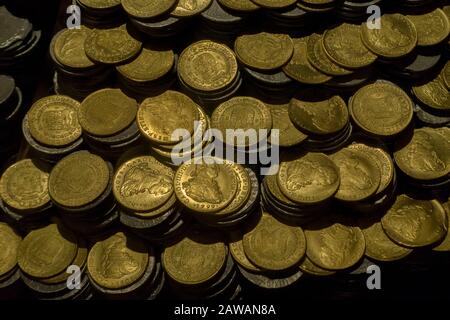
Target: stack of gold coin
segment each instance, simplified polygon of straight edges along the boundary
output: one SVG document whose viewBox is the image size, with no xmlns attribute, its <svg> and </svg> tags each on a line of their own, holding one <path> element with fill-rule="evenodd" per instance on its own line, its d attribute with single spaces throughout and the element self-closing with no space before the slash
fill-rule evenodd
<svg viewBox="0 0 450 320">
<path fill-rule="evenodd" d="M 0 222 L 0 257 L 1 255 L 0 264 L 0 299 L 10 299 L 19 298 L 23 292 L 20 280 L 20 272 L 17 263 L 17 254 L 19 246 L 22 240 L 21 236 L 11 227 L 7 224 L 3 222 Z"/>
<path fill-rule="evenodd" d="M 106 26 L 113 25 L 121 18 L 122 14 L 120 5 L 121 1 L 119 0 L 76 0 L 76 4 L 81 8 L 81 13 L 83 17 L 83 22 L 93 27 L 102 27 Z"/>
<path fill-rule="evenodd" d="M 336 12 L 342 20 L 357 23 L 367 22 L 367 13 L 371 6 L 377 6 L 384 9 L 382 0 L 372 0 L 346 1 L 342 2 L 330 0 L 325 1 L 317 0 L 306 0 L 305 2 L 309 3 L 313 3 L 317 9 L 321 9 L 321 6 L 327 8 L 331 7 L 336 6 Z"/>
<path fill-rule="evenodd" d="M 95 297 L 101 299 L 144 299 L 153 300 L 160 292 L 164 284 L 165 276 L 154 250 L 143 240 L 126 232 L 119 231 L 95 243 L 89 252 L 87 260 L 87 268 L 91 284 L 94 290 Z"/>
<path fill-rule="evenodd" d="M 79 102 L 67 96 L 57 95 L 52 95 L 40 99 L 33 104 L 23 120 L 22 125 L 22 129 L 24 137 L 31 149 L 31 153 L 34 157 L 41 158 L 50 162 L 55 162 L 79 148 L 83 142 L 81 127 L 78 120 L 77 114 L 80 108 Z"/>
<path fill-rule="evenodd" d="M 36 298 L 46 300 L 61 300 L 84 299 L 88 298 L 90 294 L 90 287 L 88 278 L 86 272 L 86 264 L 88 252 L 86 241 L 76 235 L 64 227 L 60 223 L 56 222 L 47 226 L 34 230 L 27 234 L 18 247 L 17 257 L 18 263 L 21 273 L 22 280 Z M 79 272 L 77 279 L 79 280 L 80 289 L 75 290 L 71 290 L 68 285 L 68 278 L 73 271 L 70 270 L 75 270 Z"/>
</svg>

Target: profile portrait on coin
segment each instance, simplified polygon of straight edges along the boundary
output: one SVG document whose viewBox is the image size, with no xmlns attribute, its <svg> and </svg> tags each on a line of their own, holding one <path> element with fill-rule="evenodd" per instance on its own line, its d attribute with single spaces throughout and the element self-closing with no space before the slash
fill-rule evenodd
<svg viewBox="0 0 450 320">
<path fill-rule="evenodd" d="M 324 263 L 327 263 L 327 265 L 343 264 L 349 259 L 347 255 L 353 251 L 353 247 L 358 241 L 357 237 L 355 233 L 352 228 L 345 227 L 339 224 L 336 224 L 331 227 L 332 231 L 326 232 L 321 232 L 320 236 L 321 246 L 321 256 Z"/>
<path fill-rule="evenodd" d="M 341 171 L 347 172 L 346 178 L 341 180 L 341 188 L 348 190 L 357 189 L 363 191 L 372 186 L 374 182 L 372 181 L 370 173 L 365 170 L 364 166 L 362 166 L 357 157 L 351 155 L 344 159 L 340 159 L 339 164 Z"/>
<path fill-rule="evenodd" d="M 199 71 L 196 74 L 196 76 L 200 77 L 202 81 L 212 82 L 213 83 L 220 80 L 226 76 L 227 71 L 227 63 L 224 59 L 218 52 L 212 51 L 207 51 L 197 54 L 192 60 L 192 66 Z"/>
<path fill-rule="evenodd" d="M 132 255 L 127 252 L 126 238 L 122 237 L 114 237 L 107 247 L 105 249 L 102 259 L 101 265 L 102 267 L 100 272 L 107 279 L 111 278 L 115 279 L 119 279 L 125 276 L 133 273 L 139 270 L 140 266 L 139 262 L 134 259 Z"/>
<path fill-rule="evenodd" d="M 187 181 L 183 183 L 183 187 L 186 191 L 186 195 L 198 202 L 206 202 L 214 204 L 220 204 L 223 200 L 223 195 L 217 182 L 216 178 L 218 177 L 219 171 L 218 165 L 214 163 L 215 164 L 198 164 L 194 165 L 194 168 L 190 175 L 190 177 Z"/>
<path fill-rule="evenodd" d="M 314 189 L 317 187 L 326 186 L 334 184 L 339 178 L 336 173 L 335 168 L 328 167 L 322 164 L 320 164 L 307 160 L 303 159 L 302 161 L 296 161 L 291 164 L 288 168 L 287 173 L 287 189 L 293 191 L 299 190 L 303 188 L 308 189 Z"/>
<path fill-rule="evenodd" d="M 406 155 L 406 159 L 410 167 L 423 172 L 436 171 L 442 171 L 446 169 L 446 164 L 439 156 L 434 148 L 435 148 L 432 137 L 425 133 L 421 132 L 417 132 L 416 134 L 421 138 L 413 139 Z"/>
<path fill-rule="evenodd" d="M 150 168 L 147 163 L 142 163 L 137 166 L 133 168 L 125 174 L 121 188 L 121 194 L 126 197 L 146 193 L 157 196 L 165 195 L 173 190 L 172 179 L 168 175 L 163 175 L 159 172 Z"/>
</svg>

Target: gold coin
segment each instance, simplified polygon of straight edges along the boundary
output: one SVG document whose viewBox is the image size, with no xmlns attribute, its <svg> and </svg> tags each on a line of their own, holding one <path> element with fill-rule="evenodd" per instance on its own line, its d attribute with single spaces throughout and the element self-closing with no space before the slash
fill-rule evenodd
<svg viewBox="0 0 450 320">
<path fill-rule="evenodd" d="M 178 1 L 176 0 L 121 0 L 121 3 L 124 9 L 129 15 L 137 18 L 146 19 L 153 18 L 161 15 L 168 12 L 175 6 Z M 193 5 L 191 0 L 191 6 Z"/>
<path fill-rule="evenodd" d="M 293 39 L 294 47 L 294 52 L 292 57 L 288 64 L 283 67 L 283 71 L 290 77 L 296 80 L 301 83 L 310 84 L 321 84 L 327 82 L 333 78 L 329 76 L 316 69 L 307 59 L 307 49 L 308 37 L 304 38 L 299 38 Z"/>
<path fill-rule="evenodd" d="M 377 55 L 387 58 L 399 58 L 407 55 L 413 51 L 417 44 L 418 40 L 417 30 L 412 22 L 406 17 L 400 14 L 385 14 L 380 18 L 381 28 L 379 29 L 369 29 L 366 23 L 362 23 L 362 39 L 367 48 Z"/>
<path fill-rule="evenodd" d="M 440 110 L 450 110 L 450 94 L 449 90 L 446 85 L 444 80 L 444 76 L 441 74 L 435 78 L 431 81 L 423 85 L 413 87 L 413 91 L 417 98 L 423 103 L 429 107 Z"/>
<path fill-rule="evenodd" d="M 86 55 L 94 61 L 106 64 L 117 64 L 128 60 L 138 55 L 141 49 L 142 43 L 134 38 L 128 33 L 126 25 L 123 25 L 119 27 L 108 29 L 93 29 L 86 38 L 84 45 Z"/>
<path fill-rule="evenodd" d="M 82 129 L 77 118 L 77 113 L 80 107 L 80 103 L 70 97 L 59 95 L 54 95 L 42 98 L 35 102 L 30 109 L 27 114 L 30 133 L 35 140 L 45 145 L 56 147 L 65 146 L 74 142 L 80 138 L 82 133 Z"/>
<path fill-rule="evenodd" d="M 282 162 L 277 177 L 278 184 L 283 194 L 295 202 L 303 204 L 308 204 L 322 202 L 332 197 L 338 190 L 340 183 L 339 169 L 329 157 L 323 154 L 317 153 L 308 153 L 303 156 L 295 160 L 287 162 Z"/>
<path fill-rule="evenodd" d="M 84 131 L 96 136 L 111 136 L 119 133 L 127 128 L 132 124 L 136 117 L 138 106 L 136 100 L 133 99 L 124 94 L 120 89 L 102 89 L 92 93 L 84 99 L 78 113 L 78 117 L 80 124 Z"/>
<path fill-rule="evenodd" d="M 316 276 L 330 276 L 335 274 L 336 272 L 334 271 L 326 270 L 317 266 L 306 256 L 305 256 L 299 267 L 302 271 L 308 274 Z"/>
<path fill-rule="evenodd" d="M 243 235 L 234 233 L 231 235 L 231 239 L 229 245 L 230 252 L 235 261 L 241 266 L 250 271 L 257 272 L 261 272 L 261 269 L 256 266 L 249 260 L 245 254 L 244 248 L 243 245 Z"/>
<path fill-rule="evenodd" d="M 164 269 L 170 278 L 179 283 L 189 285 L 196 285 L 204 283 L 215 277 L 222 269 L 226 261 L 227 255 L 226 247 L 224 242 L 213 234 L 205 235 L 192 232 L 177 243 L 165 248 L 161 259 Z"/>
<path fill-rule="evenodd" d="M 450 201 L 449 201 L 444 204 L 443 205 L 444 210 L 445 210 L 447 218 L 447 234 L 443 241 L 439 243 L 440 244 L 433 248 L 433 251 L 443 252 L 447 252 L 450 251 L 450 231 L 449 233 L 450 227 Z"/>
<path fill-rule="evenodd" d="M 328 97 L 319 95 L 316 100 L 305 98 L 301 96 L 291 99 L 289 106 L 289 116 L 292 122 L 299 128 L 309 133 L 320 135 L 327 135 L 339 132 L 345 128 L 349 121 L 349 114 L 346 103 L 341 97 L 337 96 Z M 316 95 L 317 91 L 311 91 Z"/>
<path fill-rule="evenodd" d="M 17 263 L 17 255 L 19 246 L 22 240 L 20 236 L 8 225 L 6 223 L 0 222 L 0 276 L 6 275 L 16 267 Z"/>
<path fill-rule="evenodd" d="M 449 89 L 450 91 L 450 61 L 448 62 L 447 62 L 443 70 L 442 74 L 442 78 L 448 90 Z"/>
<path fill-rule="evenodd" d="M 363 256 L 365 251 L 365 242 L 363 234 L 360 228 L 355 226 L 351 221 L 345 217 L 330 216 L 320 221 L 320 220 L 306 227 L 305 232 L 307 246 L 306 255 L 313 263 L 321 268 L 328 270 L 344 270 L 353 266 L 359 262 Z"/>
<path fill-rule="evenodd" d="M 263 213 L 255 229 L 245 234 L 243 238 L 243 243 L 244 251 L 249 260 L 257 266 L 264 270 L 277 271 L 285 270 L 299 264 L 305 253 L 306 249 L 306 243 L 305 236 L 301 228 L 287 225 L 282 223 L 267 213 Z"/>
<path fill-rule="evenodd" d="M 18 162 L 10 166 L 3 174 L 0 181 L 0 195 L 3 201 L 9 206 L 17 210 L 32 210 L 39 209 L 49 204 L 50 200 L 48 189 L 49 172 L 51 168 L 37 160 L 26 159 Z"/>
<path fill-rule="evenodd" d="M 50 173 L 49 184 L 49 193 L 52 200 L 60 205 L 68 207 L 82 207 L 96 200 L 106 189 L 108 185 L 110 172 L 107 164 L 102 158 L 85 151 L 73 153 L 59 161 Z"/>
<path fill-rule="evenodd" d="M 120 289 L 130 286 L 142 277 L 146 270 L 149 262 L 149 254 L 145 242 L 138 238 L 122 232 L 118 232 L 106 239 L 96 243 L 91 249 L 88 256 L 87 267 L 89 274 L 93 281 L 103 288 L 112 289 Z"/>
<path fill-rule="evenodd" d="M 440 135 L 449 143 L 450 143 L 450 128 L 448 127 L 442 127 L 438 128 L 435 128 L 435 132 Z"/>
<path fill-rule="evenodd" d="M 277 175 L 270 175 L 264 177 L 265 187 L 266 185 L 271 195 L 273 195 L 276 199 L 285 204 L 289 206 L 298 206 L 298 204 L 292 201 L 283 194 L 278 183 Z"/>
<path fill-rule="evenodd" d="M 259 142 L 254 140 L 260 140 L 267 137 L 272 127 L 272 118 L 270 110 L 265 104 L 256 98 L 248 97 L 234 97 L 218 106 L 214 111 L 211 117 L 211 127 L 220 130 L 225 141 L 229 144 L 238 147 L 245 147 L 252 146 Z M 227 130 L 234 130 L 233 142 L 229 141 L 227 134 Z M 258 135 L 258 137 L 247 135 L 251 130 L 255 130 Z M 266 130 L 268 134 L 264 137 L 260 137 L 261 130 Z"/>
<path fill-rule="evenodd" d="M 89 68 L 95 65 L 87 56 L 85 52 L 84 45 L 86 39 L 91 30 L 84 26 L 80 26 L 80 29 L 65 29 L 56 34 L 53 44 L 52 49 L 57 60 L 60 63 L 71 68 Z"/>
<path fill-rule="evenodd" d="M 366 67 L 376 62 L 377 56 L 370 52 L 364 45 L 361 40 L 360 33 L 361 35 L 361 26 L 344 23 L 334 28 L 326 31 L 323 35 L 322 43 L 326 54 L 333 62 L 344 68 L 356 69 Z"/>
<path fill-rule="evenodd" d="M 145 99 L 141 104 L 137 113 L 137 123 L 143 136 L 152 142 L 158 144 L 175 144 L 191 136 L 194 132 L 195 121 L 199 120 L 200 113 L 197 104 L 184 94 L 174 91 L 169 90 L 158 96 Z M 174 139 L 172 137 L 176 129 L 181 129 L 184 133 Z"/>
<path fill-rule="evenodd" d="M 176 172 L 174 183 L 176 196 L 181 203 L 189 209 L 197 212 L 208 213 L 212 213 L 217 212 L 226 207 L 232 201 L 236 194 L 237 190 L 237 181 L 234 169 L 235 164 L 229 161 L 215 158 L 206 157 L 204 158 L 195 158 L 181 165 Z"/>
<path fill-rule="evenodd" d="M 405 195 L 399 195 L 394 204 L 388 211 L 381 221 L 384 230 L 391 239 L 400 245 L 412 248 L 428 246 L 434 244 L 446 236 L 448 224 L 445 211 L 441 204 L 436 200 L 428 201 L 413 199 Z"/>
<path fill-rule="evenodd" d="M 283 8 L 288 7 L 292 5 L 298 1 L 296 0 L 251 0 L 251 1 L 259 6 L 266 8 L 271 9 Z"/>
<path fill-rule="evenodd" d="M 412 249 L 403 247 L 397 244 L 390 239 L 386 234 L 383 229 L 380 221 L 370 221 L 375 219 L 362 218 L 360 224 L 365 239 L 366 245 L 366 256 L 374 260 L 387 262 L 399 260 L 407 256 L 412 253 Z"/>
<path fill-rule="evenodd" d="M 317 69 L 321 72 L 327 75 L 334 76 L 341 76 L 348 75 L 353 73 L 353 71 L 345 69 L 340 66 L 332 61 L 327 55 L 323 46 L 322 41 L 323 35 L 313 34 L 307 38 L 307 58 L 310 63 Z"/>
<path fill-rule="evenodd" d="M 237 38 L 234 45 L 235 52 L 237 57 L 241 63 L 251 68 L 262 70 L 274 70 L 283 66 L 290 60 L 294 52 L 294 44 L 292 40 L 288 35 L 282 34 L 275 34 L 262 32 L 257 34 L 252 34 L 242 35 Z"/>
<path fill-rule="evenodd" d="M 169 211 L 169 210 L 174 208 L 177 204 L 177 199 L 174 193 L 173 193 L 171 197 L 161 206 L 157 209 L 145 212 L 132 212 L 133 215 L 144 219 L 153 219 L 163 215 Z"/>
<path fill-rule="evenodd" d="M 135 82 L 150 82 L 159 79 L 171 71 L 175 62 L 175 56 L 173 50 L 167 50 L 150 45 L 145 45 L 140 54 L 131 62 L 116 67 L 117 70 L 122 76 Z"/>
<path fill-rule="evenodd" d="M 297 129 L 291 121 L 289 117 L 289 105 L 287 104 L 280 105 L 266 104 L 270 110 L 273 122 L 273 127 L 271 133 L 268 140 L 270 144 L 275 144 L 275 141 L 278 141 L 278 145 L 282 147 L 289 147 L 297 145 L 301 143 L 306 140 L 308 136 Z M 272 140 L 275 136 L 277 139 Z"/>
<path fill-rule="evenodd" d="M 81 4 L 90 8 L 97 9 L 107 9 L 115 7 L 120 5 L 121 1 L 119 0 L 79 0 Z"/>
<path fill-rule="evenodd" d="M 365 86 L 356 92 L 349 105 L 350 114 L 358 126 L 368 133 L 380 136 L 392 136 L 400 133 L 406 129 L 412 121 L 414 112 L 413 111 L 414 105 L 410 98 L 401 88 L 389 83 L 380 82 Z"/>
<path fill-rule="evenodd" d="M 78 247 L 75 235 L 68 230 L 56 224 L 51 224 L 45 227 L 31 231 L 23 240 L 19 246 L 17 258 L 20 269 L 27 274 L 36 278 L 50 278 L 66 270 L 77 254 Z"/>
<path fill-rule="evenodd" d="M 428 128 L 422 128 L 414 131 L 414 135 L 409 143 L 394 153 L 394 157 L 397 165 L 403 172 L 414 179 L 423 180 L 433 180 L 442 178 L 446 176 L 450 173 L 450 142 L 442 138 L 434 129 Z"/>
<path fill-rule="evenodd" d="M 407 15 L 408 19 L 413 23 L 417 31 L 418 35 L 418 46 L 433 46 L 438 44 L 444 41 L 448 36 L 450 32 L 450 24 L 449 20 L 444 12 L 440 8 L 433 11 L 425 14 L 417 15 Z"/>
<path fill-rule="evenodd" d="M 249 0 L 218 0 L 219 3 L 225 7 L 232 10 L 246 12 L 255 11 L 261 8 L 260 7 Z"/>
<path fill-rule="evenodd" d="M 181 79 L 184 82 L 190 87 L 197 90 L 210 92 L 219 90 L 227 87 L 236 79 L 238 72 L 238 66 L 234 52 L 224 45 L 208 40 L 204 40 L 195 43 L 185 49 L 181 54 L 178 63 L 178 72 Z"/>
<path fill-rule="evenodd" d="M 164 165 L 151 156 L 144 156 L 135 158 L 124 163 L 115 173 L 113 185 L 113 192 L 116 199 L 120 204 L 130 210 L 137 211 L 150 211 L 156 209 L 166 203 L 173 194 L 173 185 L 174 173 L 172 169 Z"/>
<path fill-rule="evenodd" d="M 343 149 L 330 156 L 332 159 L 339 168 L 340 172 L 341 181 L 338 192 L 335 194 L 335 198 L 342 201 L 356 202 L 364 200 L 374 195 L 380 186 L 381 176 L 380 169 L 377 164 L 377 162 L 363 152 L 352 149 Z"/>
<path fill-rule="evenodd" d="M 208 9 L 212 2 L 212 0 L 179 0 L 174 10 L 170 13 L 172 15 L 170 16 L 178 17 L 182 18 L 195 16 Z"/>
</svg>

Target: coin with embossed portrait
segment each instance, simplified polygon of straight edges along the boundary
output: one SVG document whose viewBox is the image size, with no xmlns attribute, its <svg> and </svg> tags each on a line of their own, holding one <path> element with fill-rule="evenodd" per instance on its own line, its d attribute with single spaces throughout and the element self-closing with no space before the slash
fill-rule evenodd
<svg viewBox="0 0 450 320">
<path fill-rule="evenodd" d="M 50 50 L 53 50 L 55 56 L 58 61 L 65 66 L 73 68 L 89 68 L 95 65 L 86 55 L 84 47 L 84 43 L 91 30 L 83 25 L 78 29 L 64 29 L 56 34 L 52 42 L 53 46 Z"/>
<path fill-rule="evenodd" d="M 212 2 L 212 0 L 179 0 L 176 6 L 172 11 L 170 14 L 172 16 L 181 18 L 192 17 L 197 15 L 208 9 Z"/>
<path fill-rule="evenodd" d="M 285 147 L 289 147 L 297 145 L 305 141 L 308 137 L 306 134 L 298 130 L 294 125 L 290 119 L 289 114 L 289 104 L 280 104 L 282 105 L 269 104 L 265 103 L 269 108 L 271 112 L 273 123 L 273 127 L 270 135 L 268 141 L 272 144 L 277 144 L 275 141 L 278 141 L 278 146 Z"/>
</svg>

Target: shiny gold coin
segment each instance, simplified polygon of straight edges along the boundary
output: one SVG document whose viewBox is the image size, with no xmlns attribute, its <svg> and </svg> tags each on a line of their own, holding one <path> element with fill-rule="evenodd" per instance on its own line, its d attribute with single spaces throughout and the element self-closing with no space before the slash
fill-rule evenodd
<svg viewBox="0 0 450 320">
<path fill-rule="evenodd" d="M 334 28 L 326 31 L 323 35 L 322 43 L 327 56 L 335 63 L 344 68 L 355 69 L 366 67 L 374 63 L 377 57 L 366 48 L 362 42 L 360 37 L 361 31 L 361 26 L 344 23 Z"/>
<path fill-rule="evenodd" d="M 342 201 L 354 202 L 364 200 L 375 194 L 380 185 L 381 177 L 381 173 L 376 161 L 364 153 L 353 149 L 343 149 L 330 156 L 331 158 L 339 168 L 340 172 L 341 181 L 338 192 L 335 194 L 335 198 Z"/>
<path fill-rule="evenodd" d="M 156 97 L 148 98 L 143 101 L 139 107 L 137 115 L 137 123 L 143 136 L 152 142 L 158 144 L 175 144 L 186 138 L 190 137 L 194 132 L 195 121 L 199 120 L 200 115 L 197 104 L 184 94 L 174 91 L 169 90 Z M 184 131 L 181 136 L 177 135 L 173 140 L 172 136 L 177 129 L 181 129 Z"/>
<path fill-rule="evenodd" d="M 264 8 L 273 9 L 289 7 L 289 6 L 294 4 L 295 2 L 296 4 L 296 0 L 250 0 L 254 3 Z"/>
<path fill-rule="evenodd" d="M 435 128 L 435 132 L 441 136 L 449 143 L 450 143 L 450 128 L 448 127 L 442 127 L 438 128 Z"/>
<path fill-rule="evenodd" d="M 138 238 L 122 232 L 118 232 L 106 239 L 96 243 L 91 249 L 88 256 L 87 267 L 89 274 L 93 281 L 103 288 L 112 289 L 117 289 L 124 288 L 131 285 L 141 278 L 147 268 L 149 261 L 148 249 L 144 241 Z"/>
<path fill-rule="evenodd" d="M 362 23 L 362 34 L 361 38 L 368 49 L 377 55 L 386 58 L 399 58 L 407 55 L 413 51 L 417 44 L 418 40 L 417 30 L 412 22 L 406 17 L 400 14 L 386 14 L 381 17 L 381 29 L 369 29 L 366 23 Z"/>
<path fill-rule="evenodd" d="M 447 62 L 443 70 L 441 75 L 445 85 L 446 85 L 447 89 L 449 89 L 450 91 L 450 61 L 448 62 Z"/>
<path fill-rule="evenodd" d="M 237 181 L 234 169 L 235 164 L 229 161 L 220 159 L 206 157 L 204 158 L 196 158 L 180 166 L 176 172 L 174 185 L 175 187 L 175 193 L 179 201 L 190 210 L 203 213 L 212 213 L 217 212 L 223 209 L 232 201 L 236 194 L 237 190 Z"/>
<path fill-rule="evenodd" d="M 31 231 L 23 240 L 19 246 L 17 258 L 20 269 L 27 274 L 36 278 L 47 278 L 52 277 L 66 270 L 77 254 L 77 241 L 75 235 L 68 230 L 56 224 L 51 224 L 45 227 Z"/>
<path fill-rule="evenodd" d="M 305 233 L 307 245 L 306 253 L 311 262 L 323 269 L 336 271 L 348 269 L 358 263 L 363 256 L 365 251 L 365 243 L 364 236 L 360 228 L 356 226 L 352 221 L 346 217 L 333 215 L 308 225 L 305 229 Z"/>
<path fill-rule="evenodd" d="M 166 203 L 173 194 L 173 185 L 174 173 L 172 169 L 164 165 L 151 156 L 144 156 L 135 158 L 124 163 L 115 173 L 113 185 L 113 192 L 116 199 L 120 204 L 130 210 L 137 211 L 150 211 L 156 209 Z"/>
<path fill-rule="evenodd" d="M 102 89 L 92 93 L 84 99 L 79 109 L 78 116 L 79 122 L 84 131 L 96 136 L 109 136 L 117 134 L 129 127 L 132 124 L 136 117 L 138 106 L 137 102 L 123 93 L 120 89 Z"/>
<path fill-rule="evenodd" d="M 8 225 L 6 223 L 0 222 L 0 276 L 6 275 L 16 267 L 17 263 L 17 255 L 19 246 L 22 240 L 20 236 Z"/>
<path fill-rule="evenodd" d="M 49 180 L 49 193 L 52 200 L 58 204 L 68 207 L 82 207 L 96 200 L 106 189 L 108 185 L 110 173 L 107 163 L 101 158 L 86 151 L 80 151 L 67 156 L 58 162 L 51 172 Z"/>
<path fill-rule="evenodd" d="M 161 260 L 165 270 L 170 278 L 179 283 L 187 285 L 196 285 L 204 283 L 215 277 L 222 269 L 226 261 L 227 255 L 226 247 L 224 242 L 213 234 L 208 235 L 204 235 L 197 233 L 193 233 L 188 235 L 179 242 L 164 249 L 163 255 Z"/>
<path fill-rule="evenodd" d="M 49 204 L 50 200 L 48 189 L 49 172 L 50 167 L 36 160 L 26 159 L 18 162 L 10 166 L 3 174 L 0 181 L 0 195 L 3 201 L 9 206 L 17 210 L 32 210 L 39 209 Z"/>
<path fill-rule="evenodd" d="M 308 136 L 297 129 L 291 121 L 289 117 L 289 104 L 280 105 L 266 104 L 269 108 L 272 116 L 273 123 L 273 127 L 271 131 L 271 134 L 268 139 L 269 143 L 283 147 L 289 147 L 297 145 L 301 143 L 306 140 Z"/>
<path fill-rule="evenodd" d="M 353 73 L 353 71 L 343 68 L 337 64 L 332 61 L 327 55 L 323 46 L 322 42 L 323 36 L 318 34 L 311 34 L 307 39 L 307 58 L 311 65 L 323 73 L 330 76 L 341 76 L 348 75 Z"/>
<path fill-rule="evenodd" d="M 128 33 L 126 25 L 123 25 L 119 27 L 108 29 L 93 29 L 86 38 L 84 45 L 86 55 L 94 61 L 106 64 L 117 64 L 133 58 L 140 52 L 142 44 L 141 42 L 137 40 Z"/>
<path fill-rule="evenodd" d="M 292 40 L 288 35 L 282 34 L 274 34 L 263 32 L 263 33 L 242 35 L 237 38 L 234 45 L 236 55 L 239 61 L 246 66 L 260 70 L 274 70 L 281 67 L 289 62 L 294 52 L 294 44 Z"/>
<path fill-rule="evenodd" d="M 244 235 L 243 240 L 244 251 L 249 260 L 256 265 L 264 270 L 277 271 L 285 270 L 299 264 L 305 253 L 306 249 L 306 242 L 303 230 L 299 227 L 290 226 L 282 223 L 267 213 L 263 213 L 255 229 Z"/>
<path fill-rule="evenodd" d="M 450 93 L 445 83 L 444 76 L 441 74 L 431 81 L 421 86 L 417 86 L 413 87 L 413 91 L 416 97 L 423 103 L 429 107 L 440 110 L 450 110 Z"/>
<path fill-rule="evenodd" d="M 170 14 L 172 16 L 182 18 L 195 16 L 208 9 L 212 2 L 212 0 L 179 0 L 179 1 L 176 6 Z"/>
<path fill-rule="evenodd" d="M 278 180 L 277 175 L 270 175 L 264 177 L 265 187 L 266 185 L 271 195 L 273 195 L 276 199 L 285 204 L 291 206 L 298 206 L 298 204 L 292 201 L 283 194 L 278 184 Z"/>
<path fill-rule="evenodd" d="M 248 97 L 234 97 L 218 106 L 214 111 L 211 117 L 211 126 L 221 131 L 224 139 L 229 144 L 238 147 L 246 147 L 255 145 L 262 139 L 267 137 L 272 127 L 272 118 L 270 110 L 265 104 L 256 98 Z M 227 134 L 228 129 L 241 130 L 241 135 L 237 130 L 232 137 L 234 141 L 229 141 Z M 256 130 L 258 137 L 247 135 L 249 130 Z M 261 137 L 261 130 L 266 130 L 268 134 L 264 137 Z"/>
<path fill-rule="evenodd" d="M 177 0 L 121 0 L 121 3 L 125 11 L 131 16 L 138 18 L 147 19 L 156 17 L 168 12 L 177 4 Z M 191 7 L 193 1 L 190 1 Z"/>
<path fill-rule="evenodd" d="M 223 6 L 227 8 L 232 10 L 246 12 L 255 11 L 259 9 L 260 9 L 260 7 L 249 0 L 218 0 L 219 3 Z"/>
<path fill-rule="evenodd" d="M 297 127 L 306 132 L 318 135 L 327 135 L 339 132 L 345 128 L 349 121 L 349 114 L 346 103 L 340 96 L 325 97 L 319 97 L 315 100 L 314 100 L 300 96 L 292 99 L 289 105 L 289 116 L 291 120 Z"/>
<path fill-rule="evenodd" d="M 91 31 L 90 29 L 84 26 L 80 26 L 80 29 L 65 29 L 56 34 L 52 49 L 56 58 L 62 65 L 72 68 L 89 68 L 95 65 L 87 56 L 85 52 L 84 45 L 86 39 Z"/>
<path fill-rule="evenodd" d="M 238 72 L 238 65 L 233 51 L 226 46 L 209 40 L 203 40 L 195 43 L 185 49 L 181 54 L 178 63 L 178 72 L 181 79 L 185 84 L 194 89 L 207 92 L 216 91 L 227 87 L 236 79 Z"/>
<path fill-rule="evenodd" d="M 409 176 L 415 179 L 422 180 L 433 180 L 445 177 L 450 173 L 450 142 L 442 138 L 435 130 L 428 128 L 422 128 L 414 131 L 414 134 L 410 142 L 399 150 L 394 153 L 395 162 L 402 171 Z"/>
<path fill-rule="evenodd" d="M 299 267 L 302 271 L 308 274 L 316 276 L 330 276 L 335 274 L 337 272 L 328 270 L 319 267 L 312 262 L 307 256 L 305 256 Z"/>
<path fill-rule="evenodd" d="M 395 203 L 388 211 L 381 221 L 384 230 L 391 239 L 400 245 L 412 248 L 428 246 L 434 244 L 446 236 L 448 224 L 445 211 L 441 204 L 436 200 L 428 201 L 413 199 L 405 195 L 399 195 Z"/>
<path fill-rule="evenodd" d="M 163 215 L 169 211 L 169 210 L 174 208 L 177 204 L 177 199 L 174 193 L 172 195 L 163 205 L 156 209 L 150 211 L 144 212 L 140 212 L 136 211 L 131 213 L 135 216 L 146 219 L 152 219 Z"/>
<path fill-rule="evenodd" d="M 242 235 L 234 233 L 231 235 L 231 239 L 229 245 L 230 252 L 235 261 L 241 266 L 250 271 L 257 272 L 261 272 L 261 269 L 256 266 L 249 260 L 245 254 L 244 248 L 243 245 L 243 235 Z"/>
<path fill-rule="evenodd" d="M 450 251 L 450 205 L 450 201 L 449 201 L 442 205 L 446 213 L 447 219 L 447 234 L 445 238 L 435 247 L 434 246 L 433 251 L 443 252 L 447 252 Z"/>
<path fill-rule="evenodd" d="M 414 112 L 413 110 L 414 106 L 412 101 L 408 95 L 399 87 L 393 84 L 381 82 L 365 86 L 356 92 L 349 105 L 350 114 L 358 126 L 368 133 L 380 136 L 393 136 L 400 133 L 406 129 L 412 121 Z"/>
<path fill-rule="evenodd" d="M 317 153 L 309 153 L 295 160 L 287 162 L 282 162 L 277 177 L 278 184 L 283 194 L 295 202 L 303 204 L 309 204 L 321 202 L 330 198 L 336 193 L 339 188 L 340 182 L 339 169 L 329 157 L 323 154 Z"/>
<path fill-rule="evenodd" d="M 118 66 L 116 68 L 119 73 L 127 79 L 129 79 L 135 82 L 147 82 L 159 79 L 171 71 L 175 62 L 175 56 L 173 51 L 164 49 L 149 45 L 145 45 L 141 52 L 134 60 L 129 63 Z"/>
<path fill-rule="evenodd" d="M 301 83 L 310 84 L 321 84 L 327 82 L 333 78 L 329 76 L 316 69 L 307 59 L 307 49 L 308 37 L 303 38 L 299 38 L 293 39 L 294 47 L 294 52 L 292 57 L 288 64 L 283 67 L 283 71 L 290 77 L 296 80 Z"/>
<path fill-rule="evenodd" d="M 121 1 L 119 0 L 80 0 L 80 3 L 90 8 L 97 9 L 107 9 L 115 7 L 119 5 L 120 5 Z"/>
<path fill-rule="evenodd" d="M 450 32 L 450 22 L 445 13 L 441 9 L 437 9 L 433 11 L 425 14 L 417 15 L 407 15 L 408 19 L 413 23 L 417 31 L 418 35 L 418 46 L 433 46 L 438 44 L 444 41 L 448 36 Z"/>
</svg>

